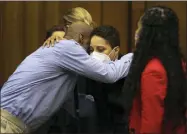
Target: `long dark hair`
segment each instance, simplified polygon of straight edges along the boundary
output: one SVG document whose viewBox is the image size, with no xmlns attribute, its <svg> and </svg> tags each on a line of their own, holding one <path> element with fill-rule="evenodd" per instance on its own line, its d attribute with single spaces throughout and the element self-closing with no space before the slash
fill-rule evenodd
<svg viewBox="0 0 187 134">
<path fill-rule="evenodd" d="M 164 104 L 165 109 L 164 122 L 172 121 L 176 125 L 172 127 L 177 127 L 185 117 L 185 96 L 187 87 L 186 86 L 186 80 L 183 69 L 181 61 L 183 57 L 180 50 L 179 43 L 179 29 L 178 18 L 174 11 L 168 7 L 160 6 L 154 6 L 156 7 L 149 8 L 140 19 L 141 28 L 139 33 L 139 37 L 136 46 L 136 50 L 134 51 L 134 55 L 132 63 L 130 68 L 129 75 L 128 75 L 123 88 L 123 102 L 125 103 L 124 107 L 126 109 L 128 116 L 132 107 L 133 100 L 137 93 L 140 88 L 141 75 L 144 69 L 147 64 L 152 58 L 156 58 L 160 60 L 164 67 L 167 73 L 168 84 L 167 87 L 167 94 L 165 100 L 165 106 Z"/>
</svg>

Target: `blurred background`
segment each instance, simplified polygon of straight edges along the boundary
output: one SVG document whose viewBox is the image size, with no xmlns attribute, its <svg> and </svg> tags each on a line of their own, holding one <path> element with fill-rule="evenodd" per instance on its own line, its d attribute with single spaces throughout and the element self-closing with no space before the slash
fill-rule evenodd
<svg viewBox="0 0 187 134">
<path fill-rule="evenodd" d="M 120 2 L 108 2 L 104 1 L 100 2 L 99 1 L 91 2 L 74 2 L 70 1 L 48 2 L 34 2 L 29 1 L 21 2 L 5 2 L 1 1 L 0 4 L 0 64 L 0 85 L 3 84 L 16 68 L 25 57 L 37 49 L 42 44 L 45 37 L 46 31 L 54 25 L 62 23 L 62 17 L 65 12 L 70 8 L 79 6 L 84 8 L 88 10 L 92 16 L 94 21 L 99 25 L 106 24 L 111 25 L 115 27 L 119 30 L 121 39 L 121 52 L 124 54 L 133 50 L 134 44 L 134 33 L 136 29 L 139 18 L 143 13 L 146 8 L 156 5 L 165 5 L 170 7 L 175 10 L 179 18 L 180 26 L 180 43 L 182 50 L 183 54 L 187 57 L 187 32 L 187 2 L 168 2 L 170 1 L 164 2 L 143 1 L 135 2 L 122 1 Z"/>
</svg>

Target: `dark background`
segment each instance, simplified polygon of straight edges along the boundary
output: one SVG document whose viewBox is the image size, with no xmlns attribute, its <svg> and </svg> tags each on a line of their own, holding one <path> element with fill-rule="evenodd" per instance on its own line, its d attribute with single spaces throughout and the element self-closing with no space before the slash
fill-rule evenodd
<svg viewBox="0 0 187 134">
<path fill-rule="evenodd" d="M 63 2 L 62 1 L 56 2 L 27 2 L 29 1 L 21 2 L 2 2 L 1 0 L 0 5 L 0 85 L 4 83 L 24 58 L 39 47 L 43 42 L 45 35 L 46 30 L 52 27 L 53 25 L 61 23 L 63 14 L 70 8 L 80 6 L 88 10 L 91 14 L 94 20 L 98 25 L 105 24 L 113 25 L 115 27 L 119 30 L 121 38 L 121 52 L 124 53 L 131 51 L 134 43 L 134 34 L 137 24 L 138 19 L 143 13 L 146 8 L 159 4 L 168 6 L 175 10 L 180 20 L 180 42 L 183 54 L 187 57 L 187 37 L 186 39 L 187 33 L 187 2 L 156 2 L 150 1 L 142 2 L 130 2 L 126 1 L 116 2 L 98 2 L 100 1 L 92 2 L 73 2 L 69 1 Z"/>
</svg>

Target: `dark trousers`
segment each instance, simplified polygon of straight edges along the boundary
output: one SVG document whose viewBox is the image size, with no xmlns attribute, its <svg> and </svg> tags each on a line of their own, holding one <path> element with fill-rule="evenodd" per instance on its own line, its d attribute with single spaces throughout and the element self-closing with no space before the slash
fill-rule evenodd
<svg viewBox="0 0 187 134">
<path fill-rule="evenodd" d="M 95 105 L 94 101 L 92 97 L 88 95 L 80 94 L 79 97 L 79 109 L 78 116 L 80 116 L 76 118 L 72 116 L 73 115 L 69 113 L 64 109 L 62 108 L 49 120 L 34 132 L 32 133 L 39 134 L 48 134 L 61 133 L 65 134 L 76 133 L 84 133 L 91 134 L 97 132 L 96 123 L 96 112 Z"/>
<path fill-rule="evenodd" d="M 79 126 L 80 128 L 79 129 L 81 133 L 90 133 L 88 134 L 96 133 L 97 131 L 97 121 L 96 108 L 95 104 L 94 99 L 91 95 L 87 95 L 81 94 L 83 95 L 79 95 L 79 110 L 80 108 L 79 116 L 79 120 L 80 126 Z"/>
</svg>

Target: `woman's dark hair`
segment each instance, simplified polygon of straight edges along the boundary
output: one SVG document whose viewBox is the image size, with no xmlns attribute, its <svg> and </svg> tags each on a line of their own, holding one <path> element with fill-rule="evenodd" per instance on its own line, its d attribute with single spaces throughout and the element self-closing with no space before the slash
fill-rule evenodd
<svg viewBox="0 0 187 134">
<path fill-rule="evenodd" d="M 46 40 L 50 37 L 51 37 L 54 32 L 59 31 L 64 31 L 64 26 L 58 25 L 56 25 L 54 26 L 47 31 L 46 36 L 44 42 Z"/>
<path fill-rule="evenodd" d="M 164 122 L 163 123 L 171 121 L 171 122 L 176 124 L 174 124 L 173 129 L 179 125 L 180 125 L 181 121 L 185 119 L 185 96 L 187 88 L 186 84 L 186 80 L 182 64 L 183 57 L 180 50 L 179 43 L 179 26 L 178 21 L 179 21 L 177 16 L 173 10 L 167 7 L 161 6 L 154 6 L 156 7 L 149 8 L 140 19 L 141 28 L 139 34 L 139 38 L 136 45 L 136 50 L 134 51 L 134 55 L 130 69 L 126 80 L 123 89 L 123 102 L 125 102 L 124 108 L 127 110 L 128 116 L 132 107 L 133 100 L 140 88 L 141 75 L 144 69 L 147 64 L 152 58 L 156 58 L 160 60 L 164 67 L 167 73 L 168 84 L 167 87 L 167 93 L 164 106 L 165 108 Z"/>
<path fill-rule="evenodd" d="M 90 36 L 91 39 L 93 36 L 99 36 L 105 39 L 110 44 L 112 48 L 115 48 L 116 46 L 120 46 L 120 36 L 118 30 L 112 26 L 106 25 L 101 25 L 103 26 L 96 27 L 92 32 Z"/>
</svg>

